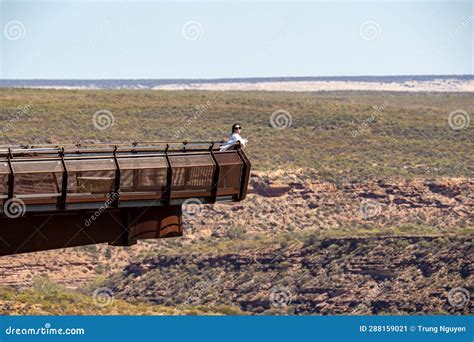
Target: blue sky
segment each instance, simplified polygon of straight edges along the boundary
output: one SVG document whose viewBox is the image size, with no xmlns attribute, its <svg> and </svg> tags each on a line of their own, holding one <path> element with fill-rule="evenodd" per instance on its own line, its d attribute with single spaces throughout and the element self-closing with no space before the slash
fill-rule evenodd
<svg viewBox="0 0 474 342">
<path fill-rule="evenodd" d="M 305 76 L 459 74 L 474 74 L 474 20 L 473 1 L 408 1 L 398 2 L 380 1 L 244 2 L 174 2 L 152 1 L 141 2 L 83 1 L 2 1 L 0 6 L 1 48 L 0 78 L 102 79 L 107 78 L 199 78 Z"/>
</svg>

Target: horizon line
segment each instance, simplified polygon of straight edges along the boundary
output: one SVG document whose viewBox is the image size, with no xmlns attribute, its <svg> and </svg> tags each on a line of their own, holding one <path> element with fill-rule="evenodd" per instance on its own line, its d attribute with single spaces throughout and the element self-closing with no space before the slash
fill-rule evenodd
<svg viewBox="0 0 474 342">
<path fill-rule="evenodd" d="M 276 79 L 326 79 L 349 78 L 384 78 L 407 77 L 440 77 L 444 78 L 453 77 L 474 77 L 474 74 L 403 74 L 395 75 L 358 75 L 318 76 L 260 76 L 238 77 L 199 78 L 0 78 L 0 81 L 139 81 L 154 81 L 158 80 L 163 81 L 212 81 L 235 80 L 253 80 Z"/>
</svg>

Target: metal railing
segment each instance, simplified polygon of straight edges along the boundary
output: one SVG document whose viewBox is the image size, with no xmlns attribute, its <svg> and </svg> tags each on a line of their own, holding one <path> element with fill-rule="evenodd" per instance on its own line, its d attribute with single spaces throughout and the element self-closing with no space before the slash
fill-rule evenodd
<svg viewBox="0 0 474 342">
<path fill-rule="evenodd" d="M 47 205 L 55 204 L 56 210 L 66 210 L 76 203 L 93 202 L 103 202 L 113 196 L 113 206 L 117 208 L 124 201 L 136 201 L 144 199 L 156 200 L 162 205 L 169 205 L 172 199 L 200 197 L 205 198 L 208 203 L 213 203 L 221 196 L 230 196 L 235 201 L 242 200 L 246 194 L 251 164 L 238 144 L 234 149 L 220 151 L 221 142 L 197 141 L 185 142 L 156 142 L 101 144 L 86 144 L 18 146 L 0 146 L 0 180 L 0 207 L 8 199 L 17 198 L 23 200 L 26 205 Z M 2 176 L 9 180 L 2 183 Z"/>
</svg>

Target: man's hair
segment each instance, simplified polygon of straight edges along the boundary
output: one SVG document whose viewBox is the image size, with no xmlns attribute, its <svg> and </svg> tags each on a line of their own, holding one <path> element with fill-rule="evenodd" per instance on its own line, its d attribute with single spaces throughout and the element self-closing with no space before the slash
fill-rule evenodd
<svg viewBox="0 0 474 342">
<path fill-rule="evenodd" d="M 241 129 L 241 125 L 237 123 L 234 123 L 232 127 L 232 133 L 234 133 L 236 129 L 236 127 L 240 127 Z"/>
</svg>

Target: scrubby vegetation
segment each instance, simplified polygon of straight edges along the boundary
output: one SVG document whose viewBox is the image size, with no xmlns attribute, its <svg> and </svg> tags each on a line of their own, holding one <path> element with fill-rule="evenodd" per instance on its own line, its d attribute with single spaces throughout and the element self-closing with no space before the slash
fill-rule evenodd
<svg viewBox="0 0 474 342">
<path fill-rule="evenodd" d="M 89 278 L 98 276 L 93 282 L 72 290 L 43 278 L 34 279 L 26 288 L 0 286 L 0 314 L 235 314 L 254 313 L 277 314 L 392 313 L 467 313 L 470 306 L 458 310 L 447 303 L 446 294 L 450 287 L 467 286 L 470 280 L 469 260 L 474 232 L 466 210 L 470 204 L 474 159 L 474 124 L 455 131 L 448 126 L 448 114 L 463 109 L 474 120 L 474 97 L 470 94 L 359 92 L 316 92 L 312 93 L 177 91 L 0 89 L 0 144 L 18 144 L 177 140 L 219 140 L 225 138 L 232 123 L 238 121 L 244 126 L 243 135 L 251 141 L 246 149 L 255 171 L 284 171 L 294 175 L 298 168 L 298 177 L 282 184 L 291 185 L 290 204 L 276 198 L 251 196 L 240 206 L 204 208 L 200 216 L 188 220 L 184 238 L 142 242 L 129 248 L 86 246 L 57 252 L 57 258 L 81 260 L 80 270 Z M 360 202 L 367 199 L 383 204 L 381 215 L 365 220 L 360 215 Z M 291 125 L 283 130 L 272 127 L 271 114 L 282 109 L 291 115 Z M 92 293 L 103 286 L 114 292 L 113 305 L 99 306 Z M 110 111 L 110 127 L 101 130 L 94 127 L 93 114 L 100 110 Z M 444 177 L 463 177 L 460 183 L 431 182 L 422 180 Z M 387 283 L 381 296 L 373 297 L 369 289 Z M 272 291 L 278 291 L 286 303 L 272 303 Z M 404 179 L 419 177 L 419 182 L 406 185 Z M 383 182 L 382 178 L 402 178 L 401 182 Z M 327 182 L 311 189 L 312 180 Z M 335 191 L 323 187 L 335 185 Z"/>
<path fill-rule="evenodd" d="M 81 290 L 72 290 L 54 283 L 46 277 L 40 277 L 34 279 L 32 284 L 24 287 L 0 287 L 0 315 L 120 315 L 205 315 L 242 314 L 239 308 L 225 305 L 209 306 L 198 305 L 194 306 L 190 305 L 177 308 L 149 303 L 129 303 L 121 299 L 115 298 L 113 291 L 105 288 L 96 288 L 92 285 L 98 284 L 99 281 L 87 285 Z"/>
<path fill-rule="evenodd" d="M 113 141 L 220 140 L 227 136 L 231 124 L 237 121 L 244 125 L 243 134 L 251 141 L 247 149 L 255 169 L 262 170 L 308 167 L 318 170 L 321 178 L 329 179 L 346 178 L 364 179 L 370 177 L 395 176 L 403 177 L 420 176 L 473 176 L 474 124 L 460 130 L 452 130 L 448 124 L 448 113 L 460 109 L 474 116 L 474 97 L 470 94 L 399 93 L 375 92 L 315 92 L 311 93 L 255 92 L 92 90 L 58 90 L 0 89 L 0 127 L 7 127 L 0 137 L 2 143 L 58 143 L 94 141 L 107 142 Z M 102 131 L 93 126 L 93 114 L 99 110 L 109 110 L 113 116 L 113 125 Z M 285 129 L 274 129 L 270 122 L 272 113 L 278 110 L 287 111 L 291 116 L 291 126 Z"/>
<path fill-rule="evenodd" d="M 0 313 L 5 314 L 81 314 L 184 315 L 297 314 L 383 314 L 438 313 L 465 314 L 469 312 L 469 305 L 458 309 L 447 302 L 448 289 L 468 283 L 470 278 L 468 255 L 472 245 L 472 232 L 440 236 L 419 236 L 402 233 L 397 237 L 384 237 L 374 232 L 370 233 L 357 231 L 358 237 L 342 236 L 331 238 L 324 233 L 304 232 L 261 236 L 253 234 L 245 235 L 238 242 L 229 237 L 203 241 L 193 245 L 179 246 L 166 240 L 144 255 L 139 256 L 121 271 L 111 276 L 98 278 L 74 290 L 55 284 L 46 277 L 35 277 L 30 285 L 22 287 L 0 287 Z"/>
<path fill-rule="evenodd" d="M 116 290 L 119 297 L 131 302 L 147 302 L 174 307 L 185 307 L 189 304 L 214 307 L 220 305 L 238 306 L 244 312 L 255 314 L 372 314 L 451 313 L 456 314 L 469 312 L 469 305 L 457 308 L 448 304 L 448 289 L 470 283 L 469 258 L 467 254 L 471 248 L 472 236 L 425 236 L 321 238 L 314 234 L 285 234 L 257 239 L 245 239 L 240 242 L 240 248 L 232 248 L 229 243 L 221 248 L 209 242 L 200 250 L 183 248 L 167 253 L 157 253 L 131 264 L 122 271 L 107 279 L 102 285 Z"/>
</svg>

